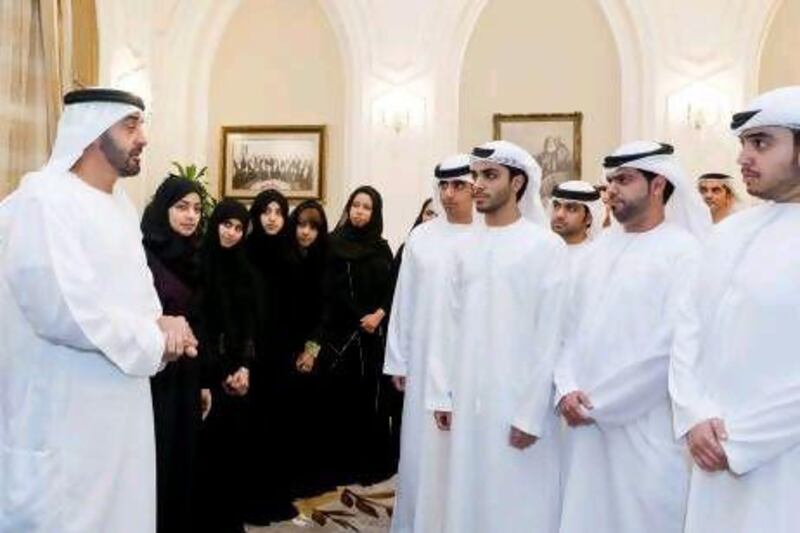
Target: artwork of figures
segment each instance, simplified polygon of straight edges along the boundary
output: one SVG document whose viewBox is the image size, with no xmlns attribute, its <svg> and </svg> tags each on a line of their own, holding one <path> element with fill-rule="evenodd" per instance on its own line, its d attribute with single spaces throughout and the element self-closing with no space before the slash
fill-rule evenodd
<svg viewBox="0 0 800 533">
<path fill-rule="evenodd" d="M 525 148 L 536 158 L 542 169 L 542 187 L 541 191 L 543 200 L 548 200 L 553 189 L 557 184 L 570 180 L 581 178 L 581 136 L 582 112 L 574 113 L 542 114 L 515 114 L 511 115 L 495 114 L 493 118 L 494 128 L 494 138 L 511 141 Z"/>
<path fill-rule="evenodd" d="M 251 199 L 264 189 L 277 189 L 290 199 L 322 199 L 324 180 L 324 148 L 325 126 L 227 126 L 222 128 L 222 144 L 221 196 L 245 199 Z"/>
</svg>

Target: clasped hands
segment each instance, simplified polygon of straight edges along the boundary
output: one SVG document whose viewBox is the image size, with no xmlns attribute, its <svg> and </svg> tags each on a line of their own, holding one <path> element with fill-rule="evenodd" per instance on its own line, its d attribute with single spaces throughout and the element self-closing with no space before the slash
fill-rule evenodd
<svg viewBox="0 0 800 533">
<path fill-rule="evenodd" d="M 558 405 L 558 409 L 570 427 L 593 424 L 594 420 L 588 416 L 588 411 L 594 408 L 587 394 L 579 390 L 575 390 L 563 396 Z"/>
<path fill-rule="evenodd" d="M 711 418 L 697 424 L 688 432 L 686 441 L 691 455 L 696 464 L 702 469 L 708 472 L 727 470 L 729 466 L 727 456 L 722 446 L 722 442 L 728 439 L 728 435 L 723 420 L 719 418 Z"/>
<path fill-rule="evenodd" d="M 227 376 L 227 377 L 223 382 L 223 388 L 226 393 L 232 396 L 245 396 L 249 389 L 249 370 L 245 367 L 240 367 L 237 371 Z"/>
<path fill-rule="evenodd" d="M 171 316 L 165 315 L 157 318 L 157 324 L 164 336 L 165 342 L 165 346 L 162 361 L 166 363 L 174 361 L 184 356 L 191 357 L 197 357 L 199 343 L 185 318 L 181 316 Z"/>
</svg>

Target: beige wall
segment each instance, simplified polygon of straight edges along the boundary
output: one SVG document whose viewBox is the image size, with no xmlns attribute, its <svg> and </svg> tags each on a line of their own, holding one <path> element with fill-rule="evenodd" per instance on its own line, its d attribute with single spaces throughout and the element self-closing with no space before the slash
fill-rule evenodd
<svg viewBox="0 0 800 533">
<path fill-rule="evenodd" d="M 562 0 L 558 2 L 505 0 L 490 0 L 479 20 L 466 51 L 461 80 L 459 146 L 463 151 L 492 138 L 492 114 L 497 113 L 530 113 L 583 112 L 583 178 L 595 182 L 599 176 L 601 159 L 620 142 L 620 66 L 614 40 L 596 0 Z"/>
<path fill-rule="evenodd" d="M 800 0 L 784 0 L 777 12 L 766 37 L 762 50 L 759 83 L 759 91 L 761 92 L 783 86 L 800 84 L 800 58 L 797 53 L 800 49 Z"/>
<path fill-rule="evenodd" d="M 327 125 L 326 168 L 326 207 L 329 214 L 338 213 L 343 202 L 341 186 L 342 172 L 344 93 L 343 67 L 337 41 L 325 15 L 316 0 L 243 0 L 225 30 L 213 63 L 209 99 L 209 160 L 213 190 L 217 191 L 220 160 L 220 138 L 222 125 L 261 125 L 322 124 Z"/>
</svg>

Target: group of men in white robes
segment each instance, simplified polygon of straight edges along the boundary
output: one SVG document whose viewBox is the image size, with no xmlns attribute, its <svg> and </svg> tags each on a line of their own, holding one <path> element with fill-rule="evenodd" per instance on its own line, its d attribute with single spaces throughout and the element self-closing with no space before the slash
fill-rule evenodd
<svg viewBox="0 0 800 533">
<path fill-rule="evenodd" d="M 408 239 L 416 258 L 401 268 L 387 349 L 386 373 L 403 377 L 407 393 L 404 415 L 414 423 L 404 428 L 394 532 L 712 532 L 797 531 L 792 502 L 800 490 L 800 366 L 791 335 L 800 323 L 800 149 L 800 86 L 765 93 L 733 119 L 732 128 L 742 145 L 738 161 L 748 193 L 767 202 L 755 208 L 713 218 L 696 185 L 681 168 L 672 145 L 641 140 L 623 145 L 604 159 L 607 201 L 616 223 L 603 231 L 597 192 L 583 182 L 561 183 L 550 200 L 550 234 L 538 190 L 540 171 L 530 154 L 510 143 L 498 140 L 475 148 L 456 179 L 471 189 L 477 216 L 457 222 L 451 217 L 420 226 Z"/>
<path fill-rule="evenodd" d="M 390 321 L 385 372 L 407 393 L 394 532 L 438 533 L 593 532 L 796 532 L 794 501 L 800 490 L 800 364 L 793 336 L 800 323 L 800 87 L 786 87 L 762 95 L 733 117 L 731 128 L 742 144 L 738 160 L 747 192 L 765 203 L 729 216 L 714 226 L 695 186 L 685 177 L 671 145 L 646 141 L 627 143 L 605 158 L 608 204 L 618 224 L 598 234 L 597 199 L 584 184 L 566 183 L 554 190 L 550 221 L 540 199 L 541 171 L 531 154 L 510 142 L 493 141 L 446 160 L 435 169 L 435 197 L 445 216 L 417 227 L 408 240 Z M 136 214 L 118 180 L 138 174 L 145 142 L 142 99 L 120 90 L 87 89 L 68 93 L 51 158 L 0 205 L 0 531 L 63 532 L 146 532 L 155 530 L 155 463 L 149 378 L 174 359 L 197 354 L 198 343 L 184 318 L 163 316 L 144 257 Z M 571 219 L 564 210 L 570 202 L 582 205 Z"/>
</svg>

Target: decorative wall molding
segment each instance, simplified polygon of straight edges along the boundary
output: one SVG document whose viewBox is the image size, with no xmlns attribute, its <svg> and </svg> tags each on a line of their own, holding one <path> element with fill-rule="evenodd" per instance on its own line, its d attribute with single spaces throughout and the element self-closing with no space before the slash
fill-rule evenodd
<svg viewBox="0 0 800 533">
<path fill-rule="evenodd" d="M 437 159 L 456 150 L 458 134 L 459 85 L 465 51 L 481 13 L 490 0 L 384 0 L 318 0 L 339 42 L 346 83 L 344 142 L 345 189 L 360 183 L 376 183 L 393 200 L 387 203 L 387 226 L 394 243 L 403 237 L 409 211 L 428 190 L 430 169 Z M 670 139 L 677 143 L 685 164 L 693 171 L 710 166 L 731 170 L 734 148 L 719 121 L 699 135 L 697 129 L 675 112 L 675 102 L 688 93 L 726 95 L 724 108 L 739 106 L 757 91 L 761 49 L 781 0 L 708 0 L 700 3 L 689 0 L 596 0 L 607 20 L 615 40 L 621 66 L 621 140 L 649 137 Z M 205 164 L 209 156 L 209 84 L 216 49 L 241 0 L 98 0 L 101 82 L 109 83 L 114 52 L 125 46 L 139 56 L 149 76 L 153 98 L 149 162 L 155 173 L 143 185 L 150 192 L 169 160 L 177 158 Z M 420 115 L 411 128 L 394 130 L 376 119 L 387 99 L 412 102 L 412 112 Z"/>
</svg>

